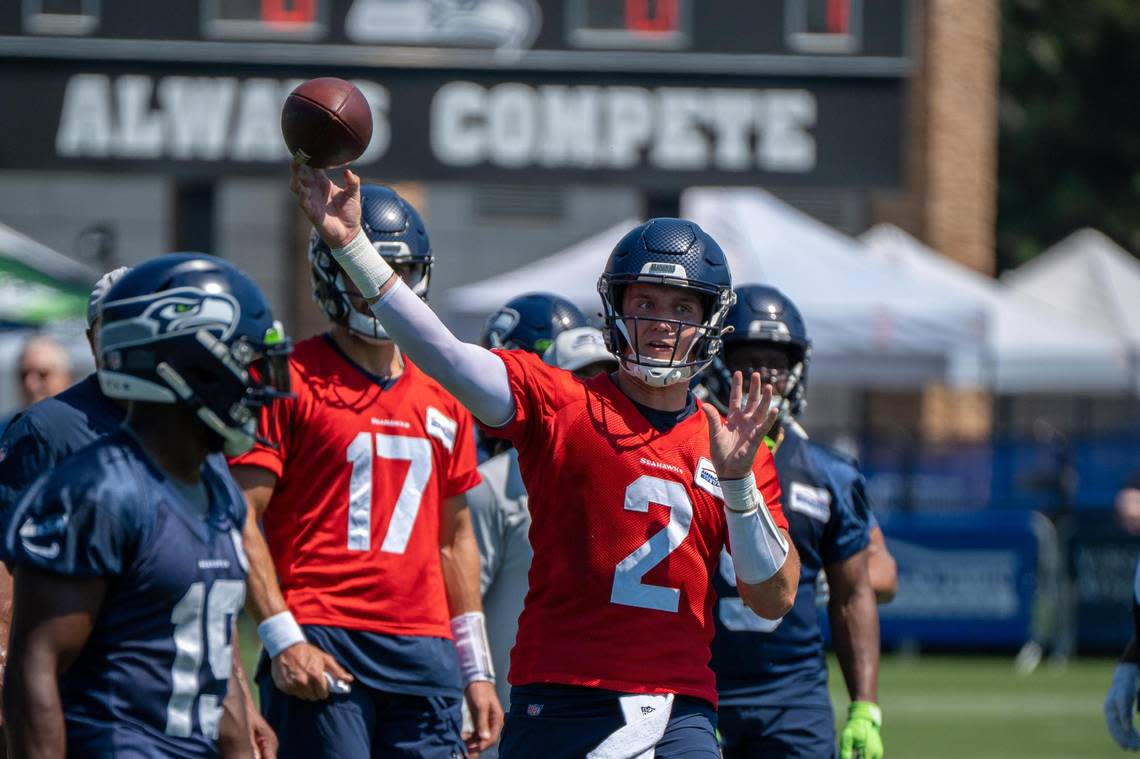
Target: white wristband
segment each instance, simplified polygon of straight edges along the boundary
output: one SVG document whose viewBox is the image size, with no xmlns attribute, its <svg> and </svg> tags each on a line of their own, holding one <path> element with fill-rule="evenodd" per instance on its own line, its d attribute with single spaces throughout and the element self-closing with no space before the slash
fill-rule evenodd
<svg viewBox="0 0 1140 759">
<path fill-rule="evenodd" d="M 765 505 L 763 498 L 756 485 L 754 473 L 750 472 L 745 478 L 733 480 L 719 480 L 720 485 L 724 499 L 725 506 L 728 510 L 739 513 L 746 513 Z"/>
<path fill-rule="evenodd" d="M 485 618 L 483 612 L 467 612 L 451 619 L 451 627 L 454 638 L 454 643 L 458 656 L 464 686 L 476 681 L 496 681 L 485 623 Z"/>
<path fill-rule="evenodd" d="M 366 299 L 376 298 L 381 288 L 393 274 L 393 269 L 380 254 L 362 229 L 345 247 L 331 248 L 331 253 L 336 261 L 357 286 Z"/>
<path fill-rule="evenodd" d="M 739 480 L 721 480 L 720 484 L 725 501 L 725 512 L 733 564 L 737 577 L 746 584 L 755 584 L 765 581 L 777 573 L 786 560 L 789 550 L 787 542 L 773 520 L 761 494 L 756 487 L 754 474 L 750 473 L 747 477 Z"/>
<path fill-rule="evenodd" d="M 287 610 L 266 619 L 258 625 L 257 632 L 270 658 L 274 658 L 291 646 L 306 640 L 302 630 L 291 613 Z"/>
</svg>

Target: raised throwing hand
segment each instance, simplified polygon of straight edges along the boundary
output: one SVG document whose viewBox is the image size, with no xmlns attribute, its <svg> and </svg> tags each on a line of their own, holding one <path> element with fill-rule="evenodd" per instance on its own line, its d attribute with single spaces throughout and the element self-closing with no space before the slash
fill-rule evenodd
<svg viewBox="0 0 1140 759">
<path fill-rule="evenodd" d="M 743 377 L 741 371 L 733 373 L 727 414 L 723 420 L 715 407 L 707 403 L 701 405 L 708 422 L 712 462 L 720 479 L 732 480 L 744 478 L 750 473 L 759 448 L 765 436 L 775 423 L 779 410 L 772 407 L 773 389 L 771 385 L 761 385 L 760 373 L 752 373 L 747 401 L 743 397 Z"/>
<path fill-rule="evenodd" d="M 324 170 L 316 169 L 293 162 L 291 166 L 292 177 L 290 188 L 297 200 L 298 205 L 325 242 L 330 248 L 343 247 L 355 237 L 361 225 L 360 177 L 348 170 L 344 171 L 345 185 L 342 189 L 330 179 Z"/>
</svg>

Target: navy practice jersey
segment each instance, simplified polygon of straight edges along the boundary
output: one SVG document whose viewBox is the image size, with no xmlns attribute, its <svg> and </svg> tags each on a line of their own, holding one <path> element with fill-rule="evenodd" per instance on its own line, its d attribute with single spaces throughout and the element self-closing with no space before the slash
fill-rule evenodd
<svg viewBox="0 0 1140 759">
<path fill-rule="evenodd" d="M 124 408 L 101 393 L 96 373 L 92 374 L 56 396 L 40 401 L 17 414 L 0 439 L 0 525 L 7 525 L 4 516 L 16 503 L 23 492 L 41 475 L 67 456 L 113 430 L 121 424 L 125 415 Z"/>
<path fill-rule="evenodd" d="M 774 456 L 790 531 L 801 560 L 801 576 L 793 608 L 779 621 L 764 620 L 745 607 L 737 592 L 731 558 L 723 552 L 715 585 L 718 596 L 711 666 L 716 672 L 721 705 L 812 706 L 829 707 L 826 664 L 816 603 L 816 581 L 822 567 L 848 559 L 868 545 L 868 508 L 863 477 L 851 462 L 834 451 L 809 440 L 790 426 Z"/>
<path fill-rule="evenodd" d="M 210 508 L 204 519 L 149 458 L 124 427 L 74 454 L 31 487 L 16 508 L 3 539 L 10 562 L 78 578 L 101 577 L 107 579 L 106 594 L 89 641 L 58 682 L 67 726 L 68 755 L 80 757 L 140 756 L 215 757 L 218 727 L 232 665 L 231 636 L 233 622 L 244 601 L 246 562 L 240 543 L 246 503 L 220 455 L 211 456 L 201 468 Z"/>
</svg>

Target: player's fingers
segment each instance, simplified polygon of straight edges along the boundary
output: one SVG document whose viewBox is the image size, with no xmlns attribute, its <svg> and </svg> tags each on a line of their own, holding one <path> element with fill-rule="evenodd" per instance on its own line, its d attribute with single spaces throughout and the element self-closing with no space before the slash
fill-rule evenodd
<svg viewBox="0 0 1140 759">
<path fill-rule="evenodd" d="M 492 712 L 492 719 L 491 723 L 492 731 L 492 740 L 497 740 L 498 736 L 500 735 L 505 722 L 505 714 L 501 704 L 495 703 Z"/>
<path fill-rule="evenodd" d="M 853 759 L 854 741 L 853 736 L 850 730 L 844 730 L 841 736 L 840 742 L 839 759 Z"/>
<path fill-rule="evenodd" d="M 761 380 L 759 373 L 753 371 L 749 378 L 749 387 L 747 401 L 745 408 L 745 413 L 752 416 L 759 407 L 762 401 Z M 768 387 L 766 384 L 763 389 L 766 391 Z"/>
<path fill-rule="evenodd" d="M 705 415 L 709 429 L 710 439 L 716 436 L 719 432 L 722 425 L 719 412 L 709 403 L 704 403 L 701 407 Z"/>
<path fill-rule="evenodd" d="M 761 428 L 761 434 L 765 436 L 774 425 L 779 415 L 779 408 L 769 408 L 764 418 Z"/>
<path fill-rule="evenodd" d="M 359 190 L 361 183 L 360 177 L 350 170 L 346 169 L 344 173 L 345 181 L 345 190 L 351 195 L 355 195 Z"/>
<path fill-rule="evenodd" d="M 354 678 L 351 673 L 341 666 L 332 656 L 325 652 L 322 652 L 324 666 L 323 671 L 329 672 L 336 679 L 341 680 L 347 683 L 352 682 Z"/>
<path fill-rule="evenodd" d="M 743 377 L 742 372 L 736 370 L 732 376 L 728 408 L 730 414 L 741 407 Z"/>
<path fill-rule="evenodd" d="M 480 751 L 488 745 L 491 738 L 491 704 L 487 702 L 483 702 L 473 715 L 473 720 L 476 733 L 480 740 Z"/>
<path fill-rule="evenodd" d="M 310 675 L 308 679 L 307 690 L 310 695 L 310 700 L 324 700 L 328 698 L 329 694 L 329 687 L 323 672 L 315 676 Z"/>
<path fill-rule="evenodd" d="M 761 384 L 760 373 L 753 373 L 750 384 L 748 404 L 746 410 L 746 414 L 751 418 L 755 418 L 758 411 L 765 410 L 770 407 L 774 390 L 770 384 Z"/>
<path fill-rule="evenodd" d="M 255 738 L 256 746 L 260 759 L 277 759 L 277 755 L 278 743 L 275 735 L 272 733 L 258 732 Z"/>
</svg>

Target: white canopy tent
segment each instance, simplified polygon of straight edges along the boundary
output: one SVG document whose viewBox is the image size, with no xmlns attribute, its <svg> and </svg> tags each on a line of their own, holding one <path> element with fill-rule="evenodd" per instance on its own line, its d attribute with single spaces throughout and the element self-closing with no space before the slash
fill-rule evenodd
<svg viewBox="0 0 1140 759">
<path fill-rule="evenodd" d="M 611 250 L 621 237 L 641 221 L 631 218 L 581 241 L 553 255 L 511 271 L 472 284 L 450 289 L 446 295 L 452 329 L 463 338 L 479 334 L 486 317 L 515 295 L 538 291 L 555 293 L 572 301 L 592 318 L 601 313 L 601 304 L 596 285 Z"/>
<path fill-rule="evenodd" d="M 682 195 L 682 213 L 708 231 L 729 254 L 735 284 L 771 283 L 787 294 L 802 311 L 813 341 L 813 381 L 839 385 L 914 386 L 937 380 L 954 384 L 973 384 L 978 350 L 986 328 L 982 304 L 968 294 L 949 292 L 866 256 L 860 244 L 759 189 L 697 188 Z"/>
<path fill-rule="evenodd" d="M 85 286 L 92 286 L 100 274 L 87 266 L 27 236 L 4 224 L 0 224 L 0 251 L 5 259 L 14 261 L 54 279 Z"/>
<path fill-rule="evenodd" d="M 1127 343 L 1134 353 L 1140 351 L 1140 261 L 1098 231 L 1086 228 L 1073 233 L 1034 259 L 1003 275 L 1002 282 L 1015 292 L 1033 299 L 1050 311 L 1057 310 L 1082 323 L 1116 335 Z"/>
<path fill-rule="evenodd" d="M 972 382 L 971 370 L 977 366 L 976 352 L 985 330 L 983 307 L 967 298 L 953 296 L 868 258 L 856 242 L 803 215 L 760 190 L 690 190 L 683 198 L 683 212 L 710 232 L 726 250 L 736 283 L 772 282 L 789 294 L 803 311 L 813 338 L 813 380 L 834 385 L 892 387 L 912 387 L 932 381 Z M 571 299 L 592 316 L 601 310 L 595 283 L 615 242 L 639 221 L 629 219 L 547 258 L 508 273 L 449 291 L 448 300 L 452 325 L 461 336 L 476 335 L 486 316 L 512 296 L 530 291 L 550 291 Z"/>
<path fill-rule="evenodd" d="M 987 310 L 986 346 L 979 372 L 980 383 L 998 392 L 1111 392 L 1131 389 L 1133 378 L 1127 348 L 1116 336 L 1094 324 L 1083 323 L 999 284 L 993 279 L 938 254 L 899 228 L 889 225 L 879 225 L 860 237 L 871 257 L 942 289 L 984 303 Z"/>
</svg>

